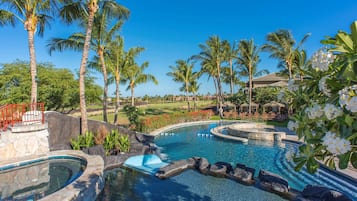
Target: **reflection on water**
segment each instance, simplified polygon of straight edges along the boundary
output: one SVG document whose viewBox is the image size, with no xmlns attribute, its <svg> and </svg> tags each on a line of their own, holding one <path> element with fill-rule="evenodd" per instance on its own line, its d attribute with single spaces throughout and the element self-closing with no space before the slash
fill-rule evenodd
<svg viewBox="0 0 357 201">
<path fill-rule="evenodd" d="M 81 175 L 85 167 L 79 160 L 61 159 L 53 159 L 35 163 L 29 165 L 13 168 L 8 170 L 0 171 L 0 190 L 1 200 L 37 200 L 62 188 Z"/>
<path fill-rule="evenodd" d="M 263 191 L 253 186 L 245 186 L 234 181 L 222 178 L 217 178 L 203 175 L 193 170 L 188 170 L 181 174 L 169 179 L 161 180 L 153 176 L 147 175 L 128 169 L 117 168 L 110 171 L 106 172 L 105 177 L 106 180 L 104 189 L 102 194 L 98 197 L 97 201 L 105 201 L 109 200 L 122 201 L 145 201 L 149 200 L 156 201 L 166 200 L 185 201 L 213 201 L 217 200 L 222 201 L 229 201 L 233 200 L 238 201 L 259 201 L 263 199 L 265 201 L 276 201 L 285 200 L 277 195 Z"/>
</svg>

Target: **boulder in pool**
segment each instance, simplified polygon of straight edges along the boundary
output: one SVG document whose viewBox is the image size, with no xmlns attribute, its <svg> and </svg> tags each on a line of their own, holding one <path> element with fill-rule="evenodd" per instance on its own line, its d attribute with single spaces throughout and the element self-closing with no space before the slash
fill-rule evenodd
<svg viewBox="0 0 357 201">
<path fill-rule="evenodd" d="M 216 177 L 223 177 L 227 176 L 227 167 L 225 166 L 213 164 L 213 166 L 212 164 L 209 168 L 209 174 Z"/>
<path fill-rule="evenodd" d="M 232 178 L 236 180 L 245 184 L 253 184 L 255 183 L 254 178 L 255 169 L 254 168 L 246 167 L 245 165 L 241 164 L 238 163 L 235 168 L 233 173 Z"/>
<path fill-rule="evenodd" d="M 192 161 L 189 159 L 185 160 L 181 160 L 175 161 L 166 166 L 163 167 L 159 169 L 159 171 L 154 175 L 157 177 L 161 179 L 165 179 L 179 174 L 188 169 L 190 169 L 194 167 L 192 164 Z"/>
<path fill-rule="evenodd" d="M 352 200 L 340 192 L 323 186 L 313 185 L 306 185 L 304 189 L 301 194 L 296 200 L 297 201 L 352 201 Z"/>
<path fill-rule="evenodd" d="M 210 165 L 207 159 L 202 157 L 194 157 L 192 158 L 196 161 L 195 166 L 195 168 L 200 172 L 204 174 L 207 174 L 209 170 Z"/>
<path fill-rule="evenodd" d="M 269 172 L 265 170 L 260 170 L 258 178 L 259 178 L 261 187 L 265 188 L 266 190 L 271 191 L 278 193 L 288 193 L 289 191 L 289 186 L 288 181 L 279 175 Z"/>
</svg>

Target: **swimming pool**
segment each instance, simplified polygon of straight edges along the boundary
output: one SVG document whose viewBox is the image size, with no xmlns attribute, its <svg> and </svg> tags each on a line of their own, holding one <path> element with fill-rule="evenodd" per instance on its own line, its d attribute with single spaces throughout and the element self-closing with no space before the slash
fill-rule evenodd
<svg viewBox="0 0 357 201">
<path fill-rule="evenodd" d="M 50 156 L 52 157 L 22 162 L 15 164 L 7 165 L 0 168 L 0 190 L 1 200 L 38 200 L 59 190 L 66 186 L 81 176 L 86 166 L 86 162 L 79 158 L 68 156 Z"/>
<path fill-rule="evenodd" d="M 311 175 L 304 170 L 295 173 L 293 162 L 286 159 L 286 155 L 290 152 L 296 151 L 297 147 L 295 143 L 250 140 L 248 143 L 240 143 L 236 141 L 225 140 L 214 136 L 210 134 L 210 129 L 219 125 L 216 123 L 210 123 L 179 128 L 166 131 L 155 138 L 155 143 L 161 148 L 162 156 L 166 156 L 166 162 L 189 158 L 193 156 L 206 157 L 211 164 L 220 161 L 228 162 L 232 164 L 241 163 L 256 169 L 256 173 L 263 169 L 273 172 L 282 176 L 288 180 L 291 187 L 298 190 L 302 190 L 306 184 L 317 184 L 327 186 L 342 191 L 352 199 L 357 200 L 357 182 L 342 178 L 331 171 L 324 168 L 319 169 L 316 174 Z M 263 200 L 282 200 L 284 199 L 271 193 L 266 192 L 254 187 L 248 187 L 227 179 L 217 178 L 202 175 L 196 172 L 190 170 L 167 180 L 159 180 L 154 177 L 130 170 L 122 169 L 116 169 L 106 175 L 106 185 L 104 194 L 105 200 L 139 200 L 197 200 L 230 200 Z M 169 199 L 175 195 L 178 199 Z M 159 197 L 166 195 L 166 190 L 169 197 Z M 120 179 L 113 179 L 120 176 Z"/>
</svg>

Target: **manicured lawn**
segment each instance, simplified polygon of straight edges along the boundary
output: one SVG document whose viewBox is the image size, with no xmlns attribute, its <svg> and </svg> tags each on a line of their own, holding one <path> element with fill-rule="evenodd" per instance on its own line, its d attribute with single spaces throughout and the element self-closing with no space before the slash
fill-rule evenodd
<svg viewBox="0 0 357 201">
<path fill-rule="evenodd" d="M 174 102 L 170 103 L 163 103 L 153 104 L 143 105 L 138 107 L 142 114 L 146 116 L 150 116 L 163 114 L 167 114 L 182 111 L 183 112 L 187 110 L 187 102 Z M 118 124 L 122 125 L 124 124 L 128 124 L 129 122 L 125 114 L 121 109 L 118 116 Z M 210 101 L 198 101 L 196 102 L 198 109 L 203 109 L 215 104 Z M 98 120 L 102 122 L 103 118 L 102 114 L 95 113 L 97 114 L 91 116 L 89 112 L 89 119 Z M 108 121 L 113 124 L 114 117 L 114 113 L 109 111 L 108 116 Z M 193 109 L 193 104 L 191 101 L 190 105 Z M 101 106 L 98 106 L 97 109 L 101 109 Z M 92 109 L 94 108 L 93 106 Z"/>
</svg>

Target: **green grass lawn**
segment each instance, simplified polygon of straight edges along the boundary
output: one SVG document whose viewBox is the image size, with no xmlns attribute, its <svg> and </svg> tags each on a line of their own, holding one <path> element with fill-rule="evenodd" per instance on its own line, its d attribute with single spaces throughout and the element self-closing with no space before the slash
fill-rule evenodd
<svg viewBox="0 0 357 201">
<path fill-rule="evenodd" d="M 148 117 L 163 114 L 169 114 L 177 112 L 183 112 L 187 111 L 187 102 L 174 102 L 172 103 L 162 103 L 143 105 L 138 107 L 141 113 L 146 116 Z M 118 121 L 117 121 L 119 125 L 127 125 L 129 122 L 125 114 L 121 109 L 118 116 Z M 261 121 L 266 123 L 267 125 L 271 125 L 281 127 L 286 127 L 289 120 L 284 120 L 286 121 Z M 197 105 L 198 109 L 203 109 L 210 106 L 214 105 L 215 104 L 210 101 L 197 101 Z M 91 119 L 101 121 L 103 120 L 103 115 L 101 114 L 96 113 L 98 114 L 92 115 L 91 116 L 89 112 L 89 119 Z M 113 124 L 114 117 L 114 113 L 109 111 L 108 116 L 108 121 Z M 97 107 L 92 106 L 91 108 L 94 109 L 101 109 L 101 106 L 98 105 Z M 219 120 L 219 116 L 213 116 L 212 119 L 214 119 Z M 193 103 L 191 101 L 190 106 L 193 107 Z"/>
<path fill-rule="evenodd" d="M 147 116 L 157 115 L 164 114 L 168 114 L 181 111 L 183 112 L 187 110 L 187 102 L 174 102 L 172 103 L 162 103 L 143 105 L 138 107 L 141 112 Z M 123 125 L 128 124 L 129 122 L 125 114 L 121 109 L 118 116 L 118 124 Z M 212 101 L 198 101 L 196 102 L 198 109 L 202 109 L 211 105 L 212 105 Z M 90 112 L 89 115 L 89 119 L 91 119 L 101 121 L 103 120 L 103 116 L 102 114 L 90 115 Z M 113 124 L 114 117 L 114 113 L 109 111 L 108 116 L 108 121 Z M 190 105 L 192 109 L 193 107 L 193 102 L 190 102 Z M 101 109 L 101 106 L 97 106 L 97 109 Z M 95 109 L 94 105 L 90 108 Z"/>
</svg>

